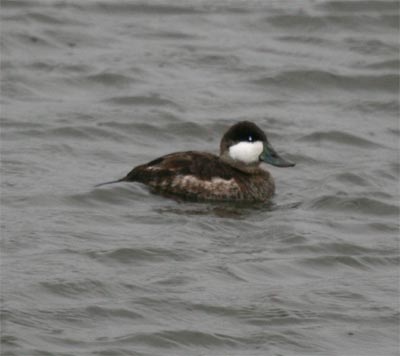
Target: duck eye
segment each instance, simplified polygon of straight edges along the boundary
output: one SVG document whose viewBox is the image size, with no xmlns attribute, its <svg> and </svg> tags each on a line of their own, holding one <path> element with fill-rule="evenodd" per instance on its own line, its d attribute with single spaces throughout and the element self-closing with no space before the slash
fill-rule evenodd
<svg viewBox="0 0 400 356">
<path fill-rule="evenodd" d="M 248 139 L 249 142 L 253 142 L 253 137 L 251 136 L 249 136 Z"/>
</svg>

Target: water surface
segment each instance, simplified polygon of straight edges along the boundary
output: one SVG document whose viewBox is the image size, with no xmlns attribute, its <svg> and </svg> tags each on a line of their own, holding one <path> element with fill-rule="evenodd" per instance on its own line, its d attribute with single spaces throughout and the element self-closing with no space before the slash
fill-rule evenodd
<svg viewBox="0 0 400 356">
<path fill-rule="evenodd" d="M 2 1 L 1 55 L 2 247 L 1 263 L 2 355 L 60 355 L 325 355 L 399 355 L 399 102 L 398 1 L 304 1 L 292 2 L 230 1 L 95 1 L 15 1 Z M 122 177 L 134 166 L 172 151 L 197 149 L 218 153 L 219 140 L 226 128 L 240 120 L 252 120 L 263 128 L 276 149 L 298 164 L 293 169 L 268 168 L 276 179 L 277 192 L 271 204 L 255 205 L 185 203 L 154 195 L 139 184 L 118 184 L 95 189 L 94 184 Z"/>
</svg>

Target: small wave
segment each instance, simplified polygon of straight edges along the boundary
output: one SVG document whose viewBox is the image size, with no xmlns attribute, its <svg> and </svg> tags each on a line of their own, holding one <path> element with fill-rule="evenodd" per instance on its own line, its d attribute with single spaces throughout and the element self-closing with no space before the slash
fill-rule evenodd
<svg viewBox="0 0 400 356">
<path fill-rule="evenodd" d="M 171 15 L 200 14 L 204 12 L 200 7 L 185 5 L 178 6 L 174 5 L 166 5 L 159 3 L 139 3 L 121 2 L 117 2 L 111 3 L 107 1 L 99 1 L 94 4 L 90 4 L 91 11 L 95 11 L 104 12 L 108 14 L 113 13 L 125 14 L 131 16 L 132 14 L 137 15 L 141 14 L 146 15 L 153 15 L 158 14 L 167 15 Z"/>
<path fill-rule="evenodd" d="M 377 11 L 382 12 L 386 11 L 391 12 L 396 11 L 397 13 L 399 9 L 399 5 L 397 1 L 378 1 L 374 0 L 368 1 L 356 1 L 348 0 L 344 1 L 342 0 L 340 1 L 330 1 L 322 2 L 317 4 L 317 8 L 328 11 L 341 12 L 349 12 L 350 14 L 359 13 L 371 12 L 375 14 Z"/>
<path fill-rule="evenodd" d="M 114 132 L 97 127 L 93 126 L 67 126 L 48 129 L 40 129 L 40 127 L 35 126 L 31 125 L 27 125 L 28 128 L 22 129 L 22 128 L 15 132 L 20 135 L 39 138 L 44 138 L 48 139 L 55 138 L 64 138 L 66 139 L 71 138 L 75 140 L 94 140 L 106 138 L 107 139 L 113 139 L 120 142 L 128 138 L 122 133 Z"/>
<path fill-rule="evenodd" d="M 27 63 L 24 68 L 30 71 L 43 73 L 44 74 L 48 74 L 51 72 L 55 71 L 58 73 L 64 73 L 70 75 L 74 75 L 79 74 L 79 75 L 90 72 L 94 68 L 87 64 L 77 64 L 65 63 L 57 62 L 52 60 L 46 59 L 47 60 L 32 61 L 31 63 Z M 2 64 L 6 66 L 6 68 L 15 69 L 15 63 L 11 62 L 12 61 L 8 61 Z M 68 76 L 68 80 L 71 80 Z"/>
<path fill-rule="evenodd" d="M 390 167 L 391 171 L 394 175 L 398 177 L 399 175 L 400 177 L 400 162 L 397 161 L 397 162 L 390 163 Z M 397 132 L 397 135 L 399 135 L 399 132 Z"/>
<path fill-rule="evenodd" d="M 2 346 L 2 350 L 5 351 L 6 351 L 7 348 L 11 347 L 13 348 L 18 347 L 20 346 L 18 338 L 12 335 L 9 335 L 3 330 L 0 340 L 2 340 L 0 342 Z M 13 355 L 11 352 L 9 355 Z"/>
<path fill-rule="evenodd" d="M 290 253 L 294 253 L 314 255 L 318 255 L 325 254 L 337 256 L 351 256 L 353 257 L 358 256 L 363 258 L 366 257 L 372 257 L 385 258 L 392 253 L 392 250 L 384 249 L 378 249 L 365 247 L 354 243 L 346 242 L 323 242 L 316 244 L 297 244 L 291 245 L 287 247 L 281 248 L 276 249 L 277 252 L 286 254 Z"/>
<path fill-rule="evenodd" d="M 200 36 L 193 34 L 186 33 L 182 32 L 178 32 L 166 31 L 165 30 L 158 32 L 146 33 L 141 35 L 142 38 L 157 39 L 162 39 L 183 40 L 189 40 L 191 41 L 196 40 L 201 38 Z"/>
<path fill-rule="evenodd" d="M 160 248 L 119 248 L 114 250 L 105 252 L 89 252 L 85 254 L 96 260 L 103 262 L 115 262 L 123 264 L 134 264 L 140 262 L 157 262 L 174 260 L 175 261 L 181 261 L 185 260 L 189 258 L 186 254 L 181 251 L 174 251 L 166 249 Z"/>
<path fill-rule="evenodd" d="M 344 41 L 349 49 L 358 53 L 365 54 L 381 55 L 392 56 L 398 54 L 398 49 L 397 45 L 388 43 L 377 39 L 372 39 L 348 38 Z"/>
<path fill-rule="evenodd" d="M 108 308 L 95 305 L 86 307 L 85 311 L 89 318 L 100 318 L 98 317 L 110 319 L 111 318 L 131 319 L 133 320 L 142 319 L 143 317 L 141 314 L 125 308 Z"/>
<path fill-rule="evenodd" d="M 1 6 L 5 8 L 7 7 L 12 8 L 17 8 L 32 7 L 32 1 L 28 0 L 2 0 L 1 2 Z M 35 5 L 37 6 L 37 2 Z"/>
<path fill-rule="evenodd" d="M 275 15 L 267 18 L 266 21 L 276 27 L 292 29 L 297 29 L 301 28 L 305 31 L 315 30 L 324 28 L 326 25 L 326 18 L 318 16 L 313 16 L 303 13 L 298 13 L 291 15 Z"/>
<path fill-rule="evenodd" d="M 324 88 L 329 89 L 338 89 L 346 91 L 353 90 L 360 90 L 365 91 L 378 90 L 392 92 L 397 92 L 399 88 L 399 82 L 400 76 L 397 74 L 371 75 L 345 75 L 335 74 L 327 71 L 319 70 L 292 70 L 279 73 L 277 75 L 254 80 L 253 83 L 262 86 L 269 87 L 274 85 L 305 90 L 320 90 Z"/>
<path fill-rule="evenodd" d="M 37 47 L 40 46 L 44 48 L 54 48 L 56 47 L 54 43 L 46 37 L 42 35 L 39 36 L 39 35 L 31 33 L 15 33 L 9 38 L 14 38 L 16 43 L 17 43 L 21 46 L 33 46 Z"/>
<path fill-rule="evenodd" d="M 184 346 L 201 346 L 206 348 L 220 346 L 237 347 L 246 342 L 247 339 L 239 337 L 235 337 L 225 334 L 204 332 L 193 330 L 166 330 L 164 331 L 149 333 L 138 333 L 121 337 L 115 339 L 116 342 L 124 344 L 126 343 L 133 344 L 144 344 L 163 348 L 167 347 L 172 348 Z"/>
<path fill-rule="evenodd" d="M 363 270 L 372 269 L 378 266 L 398 266 L 400 263 L 400 257 L 395 255 L 391 256 L 361 256 L 339 255 L 324 255 L 316 257 L 304 258 L 298 262 L 301 264 L 309 266 L 328 267 L 338 266 L 340 265 Z"/>
<path fill-rule="evenodd" d="M 222 69 L 235 69 L 239 66 L 240 62 L 240 60 L 237 56 L 231 55 L 227 55 L 207 54 L 209 55 L 197 56 L 196 59 L 196 63 L 197 63 L 202 66 L 208 66 L 219 67 Z"/>
<path fill-rule="evenodd" d="M 11 18 L 7 18 L 7 20 L 19 21 L 26 21 L 24 20 L 32 21 L 40 23 L 47 25 L 54 25 L 59 26 L 64 25 L 75 26 L 80 25 L 82 26 L 87 24 L 82 22 L 78 22 L 76 19 L 61 17 L 60 14 L 66 14 L 60 10 L 56 13 L 51 14 L 51 11 L 47 11 L 48 13 L 46 14 L 38 12 L 34 12 L 24 13 L 20 15 L 14 16 Z"/>
<path fill-rule="evenodd" d="M 110 98 L 105 100 L 107 102 L 112 104 L 123 105 L 131 105 L 138 106 L 136 105 L 149 106 L 171 106 L 177 108 L 179 108 L 178 104 L 170 100 L 159 97 L 159 96 L 152 95 L 150 96 L 122 96 Z"/>
<path fill-rule="evenodd" d="M 319 197 L 313 200 L 309 203 L 310 208 L 314 210 L 322 209 L 344 213 L 348 212 L 381 216 L 398 216 L 400 212 L 399 206 L 397 206 L 382 202 L 378 200 L 364 197 L 358 198 L 341 197 L 334 195 L 324 195 L 326 196 Z"/>
<path fill-rule="evenodd" d="M 371 112 L 380 113 L 386 113 L 398 116 L 400 111 L 399 102 L 396 100 L 383 101 L 367 100 L 369 101 L 357 102 L 353 102 L 345 108 L 351 110 L 359 111 L 363 113 L 371 114 Z"/>
<path fill-rule="evenodd" d="M 302 311 L 296 309 L 292 310 L 288 308 L 284 309 L 277 307 L 273 307 L 264 309 L 241 307 L 227 307 L 214 305 L 200 304 L 191 304 L 190 309 L 195 310 L 216 316 L 233 318 L 237 320 L 242 320 L 251 325 L 280 325 L 287 324 L 291 325 L 296 324 L 311 322 L 318 320 L 319 318 L 317 314 L 312 312 Z"/>
<path fill-rule="evenodd" d="M 372 223 L 368 223 L 368 228 L 369 228 L 373 231 L 380 233 L 393 233 L 398 234 L 399 230 L 399 228 L 398 224 L 394 223 L 395 224 L 384 223 L 374 222 L 370 222 Z"/>
<path fill-rule="evenodd" d="M 22 121 L 21 121 L 17 119 L 11 119 L 7 117 L 3 117 L 1 118 L 0 119 L 0 124 L 3 130 L 6 128 L 9 129 L 29 129 L 40 130 L 44 128 L 45 126 L 44 124 L 36 122 Z"/>
<path fill-rule="evenodd" d="M 394 59 L 390 60 L 385 60 L 376 62 L 362 66 L 360 67 L 362 67 L 370 69 L 390 69 L 398 71 L 400 67 L 400 60 L 398 59 Z"/>
<path fill-rule="evenodd" d="M 335 179 L 339 181 L 343 182 L 347 184 L 349 183 L 352 184 L 359 186 L 366 187 L 371 185 L 369 181 L 365 178 L 357 174 L 353 173 L 346 172 L 344 173 L 340 173 L 335 176 Z"/>
<path fill-rule="evenodd" d="M 71 297 L 84 295 L 88 295 L 105 296 L 109 295 L 109 289 L 107 285 L 100 281 L 94 280 L 70 281 L 66 281 L 58 280 L 60 281 L 44 282 L 40 283 L 41 287 L 45 289 L 49 292 L 53 294 L 65 297 Z"/>
<path fill-rule="evenodd" d="M 171 139 L 173 139 L 173 135 L 168 132 L 164 127 L 160 127 L 157 125 L 146 123 L 131 123 L 133 122 L 126 123 L 114 121 L 110 122 L 109 121 L 98 124 L 102 127 L 107 127 L 123 134 L 127 134 L 134 135 L 138 137 L 155 138 L 159 141 L 166 141 L 170 142 Z"/>
<path fill-rule="evenodd" d="M 2 330 L 0 338 L 0 342 L 2 354 L 9 348 L 13 350 L 18 347 L 26 341 L 19 338 L 23 335 L 16 336 L 12 334 L 9 330 L 5 330 L 4 326 L 9 323 L 21 324 L 17 315 L 22 313 L 20 311 L 16 311 L 8 309 L 6 309 L 3 305 L 0 311 L 0 319 L 2 322 Z M 31 324 L 24 320 L 23 325 Z M 11 352 L 10 355 L 14 355 Z M 4 303 L 5 298 L 2 302 Z M 26 318 L 26 315 L 23 316 Z"/>
<path fill-rule="evenodd" d="M 197 139 L 202 140 L 210 136 L 210 130 L 202 125 L 195 122 L 189 121 L 184 122 L 168 124 L 166 128 L 167 132 L 173 132 L 174 136 L 181 137 L 189 137 L 192 139 Z"/>
<path fill-rule="evenodd" d="M 105 204 L 114 204 L 119 206 L 125 203 L 131 205 L 133 201 L 137 204 L 139 202 L 144 198 L 148 198 L 150 194 L 148 190 L 143 187 L 139 184 L 120 184 L 110 185 L 109 189 L 94 189 L 88 193 L 70 195 L 65 197 L 65 202 L 74 206 L 85 206 L 90 207 Z M 112 177 L 115 179 L 121 178 L 126 172 L 120 173 L 122 174 Z M 100 182 L 92 182 L 93 186 L 101 182 L 101 179 Z"/>
<path fill-rule="evenodd" d="M 366 265 L 371 266 L 369 267 L 378 266 L 399 266 L 400 264 L 400 256 L 392 255 L 394 256 L 360 256 L 360 261 Z"/>
<path fill-rule="evenodd" d="M 361 261 L 359 257 L 350 256 L 334 255 L 323 255 L 323 256 L 304 258 L 299 261 L 300 264 L 308 266 L 320 268 L 323 267 L 329 267 L 341 265 L 358 269 L 365 270 L 369 268 L 366 264 Z"/>
<path fill-rule="evenodd" d="M 261 313 L 257 313 L 256 316 L 254 312 L 246 317 L 248 324 L 255 325 L 295 325 L 315 322 L 321 319 L 316 313 L 278 308 L 272 308 L 268 310 Z"/>
<path fill-rule="evenodd" d="M 116 122 L 104 122 L 99 124 L 99 126 L 111 128 L 124 135 L 128 133 L 140 141 L 143 137 L 145 141 L 149 142 L 149 138 L 154 138 L 157 142 L 164 141 L 170 142 L 173 139 L 179 138 L 180 142 L 187 142 L 200 141 L 204 143 L 204 140 L 210 140 L 210 135 L 213 135 L 213 130 L 197 123 L 189 121 L 184 122 L 173 115 L 159 115 L 163 117 L 163 121 L 179 121 L 177 122 L 173 122 L 160 125 L 146 123 L 128 122 L 130 123 Z"/>
<path fill-rule="evenodd" d="M 118 87 L 126 87 L 136 81 L 125 75 L 107 72 L 102 73 L 86 76 L 84 79 L 88 81 L 90 83 L 98 83 L 104 85 Z"/>
<path fill-rule="evenodd" d="M 344 29 L 361 31 L 371 26 L 382 27 L 395 27 L 395 20 L 395 16 L 388 15 L 379 17 L 366 14 L 361 15 L 353 14 L 352 16 L 334 15 L 311 15 L 304 12 L 298 12 L 293 14 L 277 15 L 267 17 L 264 21 L 276 27 L 290 31 L 303 31 L 306 33 L 310 33 L 315 31 L 324 32 L 336 30 L 342 31 Z M 389 16 L 394 17 L 389 19 L 387 17 Z"/>
<path fill-rule="evenodd" d="M 48 131 L 42 134 L 47 136 L 50 135 L 56 137 L 71 137 L 75 139 L 85 139 L 85 140 L 89 138 L 91 134 L 88 131 L 88 130 L 83 127 L 74 127 L 68 126 L 64 127 L 60 127 L 48 130 Z"/>
<path fill-rule="evenodd" d="M 292 35 L 290 36 L 278 36 L 277 39 L 281 41 L 297 43 L 303 43 L 321 46 L 327 45 L 331 45 L 333 41 L 326 38 L 318 37 L 310 35 Z"/>
<path fill-rule="evenodd" d="M 299 140 L 303 142 L 319 143 L 324 142 L 331 142 L 336 143 L 341 145 L 345 144 L 351 146 L 364 147 L 371 148 L 382 147 L 382 146 L 369 140 L 347 133 L 340 131 L 318 131 L 302 137 Z"/>
<path fill-rule="evenodd" d="M 171 287 L 174 291 L 176 287 L 184 288 L 184 286 L 188 286 L 193 282 L 192 278 L 184 276 L 175 276 L 171 277 L 163 278 L 157 280 L 157 281 L 153 283 L 163 286 L 163 288 L 166 288 Z"/>
</svg>

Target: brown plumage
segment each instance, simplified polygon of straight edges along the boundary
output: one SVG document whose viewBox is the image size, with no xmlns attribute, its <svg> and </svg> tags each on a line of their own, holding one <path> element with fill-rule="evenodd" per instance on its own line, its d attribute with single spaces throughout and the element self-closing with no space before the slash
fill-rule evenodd
<svg viewBox="0 0 400 356">
<path fill-rule="evenodd" d="M 122 180 L 127 181 L 144 183 L 158 192 L 175 195 L 192 200 L 213 200 L 224 201 L 229 200 L 264 201 L 270 198 L 274 191 L 274 181 L 269 173 L 259 168 L 251 174 L 240 170 L 226 163 L 218 156 L 208 153 L 189 151 L 169 154 L 147 163 L 136 167 Z"/>
<path fill-rule="evenodd" d="M 124 178 L 108 183 L 125 182 L 139 182 L 147 185 L 156 192 L 192 200 L 231 201 L 267 201 L 273 195 L 275 188 L 274 181 L 269 172 L 260 168 L 261 161 L 280 167 L 291 167 L 295 164 L 281 158 L 270 145 L 264 132 L 252 122 L 244 121 L 232 126 L 223 136 L 220 145 L 220 155 L 218 156 L 209 153 L 192 151 L 172 153 L 156 159 L 146 164 L 140 165 L 131 170 Z"/>
</svg>

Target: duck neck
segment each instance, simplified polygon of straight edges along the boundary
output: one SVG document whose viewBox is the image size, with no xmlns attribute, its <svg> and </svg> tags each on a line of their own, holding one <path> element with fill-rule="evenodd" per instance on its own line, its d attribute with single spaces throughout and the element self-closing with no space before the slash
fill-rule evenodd
<svg viewBox="0 0 400 356">
<path fill-rule="evenodd" d="M 220 159 L 225 163 L 242 172 L 249 174 L 254 174 L 260 171 L 260 162 L 255 162 L 250 164 L 244 163 L 240 161 L 234 160 L 232 157 L 231 159 L 230 155 L 226 152 L 220 155 Z"/>
</svg>

